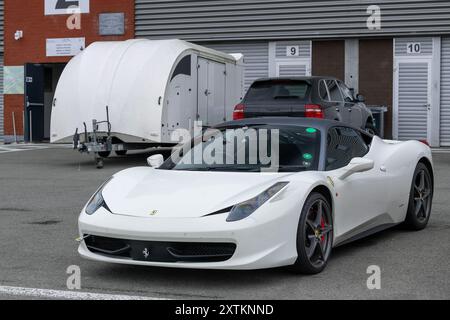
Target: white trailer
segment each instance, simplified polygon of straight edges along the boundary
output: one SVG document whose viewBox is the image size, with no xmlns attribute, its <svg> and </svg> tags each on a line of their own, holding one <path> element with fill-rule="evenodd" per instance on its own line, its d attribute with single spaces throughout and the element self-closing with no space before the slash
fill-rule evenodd
<svg viewBox="0 0 450 320">
<path fill-rule="evenodd" d="M 171 133 L 178 128 L 193 129 L 194 121 L 202 121 L 203 125 L 210 126 L 232 119 L 233 108 L 243 98 L 243 56 L 239 54 L 227 54 L 180 40 L 148 40 L 143 39 L 118 42 L 97 42 L 92 44 L 68 63 L 58 83 L 53 104 L 51 120 L 51 143 L 74 143 L 74 147 L 83 152 L 91 152 L 95 154 L 98 166 L 102 166 L 102 157 L 107 157 L 112 150 L 119 154 L 125 154 L 127 150 L 172 146 Z"/>
</svg>

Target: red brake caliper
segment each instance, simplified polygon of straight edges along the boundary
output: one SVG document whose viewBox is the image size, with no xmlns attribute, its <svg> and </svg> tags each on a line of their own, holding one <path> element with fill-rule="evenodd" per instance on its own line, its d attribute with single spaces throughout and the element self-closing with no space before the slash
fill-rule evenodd
<svg viewBox="0 0 450 320">
<path fill-rule="evenodd" d="M 325 221 L 323 215 L 321 218 L 321 229 L 324 230 L 325 225 Z M 325 240 L 325 236 L 322 234 L 321 238 L 321 242 L 323 242 Z"/>
</svg>

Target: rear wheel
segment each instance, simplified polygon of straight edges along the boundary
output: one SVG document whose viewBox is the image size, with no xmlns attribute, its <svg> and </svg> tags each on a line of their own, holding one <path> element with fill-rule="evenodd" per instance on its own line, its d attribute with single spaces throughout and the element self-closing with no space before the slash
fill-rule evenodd
<svg viewBox="0 0 450 320">
<path fill-rule="evenodd" d="M 430 216 L 433 196 L 433 185 L 430 171 L 424 163 L 419 162 L 416 167 L 411 186 L 408 208 L 404 224 L 407 227 L 412 230 L 420 230 L 426 227 Z"/>
<path fill-rule="evenodd" d="M 328 200 L 320 193 L 314 192 L 309 195 L 304 205 L 300 218 L 297 234 L 297 250 L 298 256 L 296 262 L 290 267 L 293 271 L 306 274 L 315 274 L 321 272 L 325 267 L 331 252 L 333 240 L 333 228 L 331 212 L 331 207 Z"/>
</svg>

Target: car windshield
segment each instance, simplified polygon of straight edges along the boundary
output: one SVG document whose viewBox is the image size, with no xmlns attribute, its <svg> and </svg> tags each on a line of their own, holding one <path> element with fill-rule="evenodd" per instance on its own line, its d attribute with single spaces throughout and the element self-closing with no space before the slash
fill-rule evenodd
<svg viewBox="0 0 450 320">
<path fill-rule="evenodd" d="M 270 101 L 288 99 L 301 100 L 305 100 L 306 97 L 309 90 L 310 85 L 307 81 L 293 80 L 275 80 L 270 81 L 257 81 L 250 87 L 245 99 L 246 102 Z"/>
<path fill-rule="evenodd" d="M 318 169 L 320 149 L 320 132 L 317 128 L 296 126 L 288 127 L 253 126 L 249 127 L 209 129 L 205 131 L 203 135 L 180 147 L 158 169 L 171 170 L 214 171 L 249 172 L 259 172 L 263 171 L 274 172 L 294 172 Z"/>
</svg>

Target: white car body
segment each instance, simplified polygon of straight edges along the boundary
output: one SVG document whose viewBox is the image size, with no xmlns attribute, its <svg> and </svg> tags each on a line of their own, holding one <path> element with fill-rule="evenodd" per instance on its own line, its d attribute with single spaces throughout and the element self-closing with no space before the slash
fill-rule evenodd
<svg viewBox="0 0 450 320">
<path fill-rule="evenodd" d="M 113 238 L 150 241 L 201 242 L 223 242 L 236 244 L 236 249 L 232 257 L 225 261 L 215 262 L 165 262 L 141 261 L 123 257 L 114 257 L 90 251 L 83 240 L 78 248 L 82 257 L 94 260 L 115 263 L 187 268 L 228 269 L 257 269 L 291 265 L 297 260 L 296 238 L 300 214 L 306 199 L 314 188 L 321 186 L 328 188 L 332 199 L 333 231 L 333 247 L 405 221 L 412 178 L 417 163 L 422 159 L 432 163 L 430 148 L 417 140 L 404 142 L 383 140 L 374 136 L 369 152 L 363 157 L 374 161 L 374 167 L 368 171 L 355 173 L 344 179 L 338 178 L 349 169 L 343 168 L 331 171 L 314 171 L 278 173 L 223 172 L 162 170 L 148 167 L 131 168 L 115 174 L 113 178 L 104 188 L 102 194 L 111 212 L 101 207 L 95 214 L 87 215 L 84 209 L 79 218 L 79 236 L 94 235 Z M 281 181 L 290 183 L 247 218 L 233 222 L 226 222 L 228 213 L 210 214 L 254 197 L 275 183 Z"/>
</svg>

